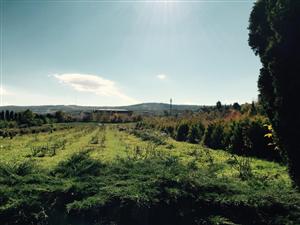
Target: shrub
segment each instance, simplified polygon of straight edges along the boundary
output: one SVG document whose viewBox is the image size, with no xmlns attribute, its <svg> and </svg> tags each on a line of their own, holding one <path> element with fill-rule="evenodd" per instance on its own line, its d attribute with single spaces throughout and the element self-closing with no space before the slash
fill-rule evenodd
<svg viewBox="0 0 300 225">
<path fill-rule="evenodd" d="M 197 124 L 191 125 L 190 130 L 189 128 L 188 141 L 191 143 L 199 143 L 201 140 L 203 136 L 205 130 L 204 126 L 200 123 L 201 124 Z"/>
<path fill-rule="evenodd" d="M 86 153 L 80 153 L 74 155 L 69 159 L 60 163 L 52 172 L 38 169 L 31 169 L 30 164 L 19 166 L 17 170 L 0 162 L 0 220 L 2 225 L 15 224 L 85 224 L 89 225 L 104 224 L 202 224 L 275 224 L 299 224 L 299 194 L 284 183 L 279 185 L 273 180 L 264 183 L 258 179 L 247 179 L 243 182 L 235 178 L 217 176 L 209 170 L 197 167 L 196 161 L 192 161 L 186 165 L 180 161 L 180 157 L 172 156 L 156 157 L 152 156 L 146 159 L 118 159 L 112 162 L 101 163 L 93 159 Z M 243 174 L 249 175 L 246 164 L 246 170 L 241 170 Z M 21 173 L 17 171 L 26 171 Z"/>
<path fill-rule="evenodd" d="M 253 177 L 253 174 L 251 164 L 251 158 L 247 157 L 242 157 L 238 158 L 236 155 L 232 155 L 232 157 L 230 161 L 232 165 L 232 167 L 238 171 L 239 173 L 239 177 L 243 180 L 247 180 Z"/>
<path fill-rule="evenodd" d="M 164 137 L 161 135 L 156 133 L 155 131 L 151 130 L 139 130 L 135 129 L 131 131 L 131 135 L 132 134 L 140 138 L 144 141 L 150 141 L 158 145 L 165 145 L 166 143 L 165 137 Z"/>
<path fill-rule="evenodd" d="M 184 123 L 183 123 L 179 125 L 177 129 L 176 140 L 179 141 L 187 141 L 189 132 L 189 128 L 188 124 Z"/>
<path fill-rule="evenodd" d="M 66 161 L 61 162 L 57 167 L 54 172 L 54 174 L 56 174 L 62 177 L 74 177 L 91 176 L 95 176 L 99 174 L 100 173 L 100 169 L 102 165 L 99 161 L 91 159 L 85 152 L 80 152 L 80 153 L 73 155 Z"/>
<path fill-rule="evenodd" d="M 173 137 L 174 135 L 175 128 L 172 126 L 168 125 L 166 126 L 161 130 L 166 133 L 170 136 Z"/>
<path fill-rule="evenodd" d="M 215 123 L 209 124 L 206 130 L 204 138 L 204 144 L 208 147 L 214 149 L 225 149 L 225 133 L 224 128 L 225 130 L 224 124 L 223 124 L 219 122 L 217 123 Z"/>
<path fill-rule="evenodd" d="M 268 133 L 268 128 L 264 125 L 268 123 L 266 119 L 259 117 L 254 117 L 250 119 L 246 118 L 242 119 L 238 121 L 231 122 L 227 136 L 228 138 L 228 149 L 233 153 L 241 155 L 253 156 L 266 159 L 279 161 L 281 160 L 280 153 L 272 148 L 269 144 L 268 138 L 264 135 Z"/>
</svg>

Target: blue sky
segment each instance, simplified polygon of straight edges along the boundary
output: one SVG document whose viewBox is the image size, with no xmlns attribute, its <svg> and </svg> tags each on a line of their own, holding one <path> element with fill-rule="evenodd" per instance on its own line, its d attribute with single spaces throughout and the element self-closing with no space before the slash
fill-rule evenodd
<svg viewBox="0 0 300 225">
<path fill-rule="evenodd" d="M 257 81 L 260 65 L 259 58 L 254 55 L 247 43 L 248 35 L 248 21 L 253 1 L 110 1 L 21 1 L 2 1 L 2 91 L 2 105 L 12 105 L 77 104 L 82 105 L 125 105 L 144 102 L 167 102 L 172 96 L 175 104 L 214 104 L 219 100 L 224 103 L 249 102 L 257 98 Z"/>
</svg>

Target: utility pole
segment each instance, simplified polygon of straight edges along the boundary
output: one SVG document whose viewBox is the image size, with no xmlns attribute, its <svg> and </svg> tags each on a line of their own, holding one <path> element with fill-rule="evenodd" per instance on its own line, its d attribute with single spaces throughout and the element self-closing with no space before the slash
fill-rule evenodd
<svg viewBox="0 0 300 225">
<path fill-rule="evenodd" d="M 172 114 L 172 98 L 170 98 L 170 117 Z"/>
</svg>

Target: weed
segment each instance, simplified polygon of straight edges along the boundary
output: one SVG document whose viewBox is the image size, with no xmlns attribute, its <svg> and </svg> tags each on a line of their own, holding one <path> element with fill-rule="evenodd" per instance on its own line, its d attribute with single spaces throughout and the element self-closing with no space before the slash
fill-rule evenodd
<svg viewBox="0 0 300 225">
<path fill-rule="evenodd" d="M 238 157 L 235 155 L 231 155 L 231 157 L 229 161 L 233 168 L 238 171 L 239 175 L 239 177 L 243 180 L 247 180 L 253 177 L 253 174 L 251 166 L 251 158 L 249 157 Z"/>
</svg>

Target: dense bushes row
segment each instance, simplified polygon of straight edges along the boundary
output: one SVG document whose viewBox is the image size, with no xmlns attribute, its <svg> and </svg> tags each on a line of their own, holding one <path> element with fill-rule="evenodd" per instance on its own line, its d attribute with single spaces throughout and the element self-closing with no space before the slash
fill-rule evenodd
<svg viewBox="0 0 300 225">
<path fill-rule="evenodd" d="M 202 138 L 204 134 L 205 128 L 203 124 L 202 123 L 194 124 L 182 123 L 177 126 L 175 139 L 179 141 L 187 141 L 191 143 L 200 143 Z"/>
<path fill-rule="evenodd" d="M 146 131 L 139 131 L 135 129 L 132 129 L 130 133 L 140 138 L 144 141 L 150 141 L 158 145 L 162 145 L 166 144 L 165 139 L 164 137 L 160 135 L 155 133 L 156 132 L 151 132 L 144 130 Z"/>
<path fill-rule="evenodd" d="M 153 125 L 146 122 L 141 122 L 137 123 L 136 128 L 139 129 L 145 129 L 143 128 L 150 129 L 157 129 L 162 132 L 168 135 L 178 141 L 186 141 L 192 143 L 200 143 L 204 134 L 205 129 L 204 125 L 200 122 L 192 123 L 194 122 L 186 121 L 179 121 L 181 122 L 170 124 L 165 125 L 162 123 L 156 125 L 158 126 L 153 126 Z"/>
<path fill-rule="evenodd" d="M 273 140 L 265 135 L 269 132 L 266 125 L 268 122 L 266 118 L 262 117 L 254 117 L 252 118 L 246 118 L 235 121 L 224 122 L 216 122 L 211 124 L 207 127 L 203 142 L 207 146 L 214 149 L 222 149 L 230 151 L 232 153 L 241 155 L 252 156 L 263 158 L 271 160 L 281 161 L 282 157 L 279 150 L 275 150 L 271 144 Z"/>
<path fill-rule="evenodd" d="M 113 123 L 122 123 L 137 122 L 141 120 L 141 117 L 142 116 L 129 113 L 127 114 L 118 113 L 100 112 L 95 111 L 93 112 L 88 112 L 82 113 L 80 117 L 75 119 L 78 121 L 89 122 Z"/>
<path fill-rule="evenodd" d="M 223 149 L 235 154 L 258 157 L 271 160 L 280 161 L 283 157 L 279 150 L 274 150 L 274 146 L 272 145 L 273 141 L 271 137 L 266 137 L 266 135 L 269 131 L 267 127 L 269 122 L 264 116 L 245 116 L 237 119 L 213 121 L 209 123 L 205 127 L 201 121 L 193 120 L 179 120 L 175 122 L 168 121 L 165 123 L 158 123 L 156 126 L 154 122 L 149 121 L 149 119 L 137 124 L 138 129 L 144 128 L 157 129 L 167 134 L 171 137 L 178 141 L 183 141 L 193 143 L 202 143 L 208 147 L 214 149 Z M 157 118 L 153 120 L 157 122 Z"/>
</svg>

